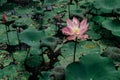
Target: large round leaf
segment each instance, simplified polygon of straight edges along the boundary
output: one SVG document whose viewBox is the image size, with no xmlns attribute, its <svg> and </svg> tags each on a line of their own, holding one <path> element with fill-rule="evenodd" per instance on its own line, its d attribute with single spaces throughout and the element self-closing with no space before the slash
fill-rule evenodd
<svg viewBox="0 0 120 80">
<path fill-rule="evenodd" d="M 0 4 L 6 3 L 8 1 L 6 0 L 0 0 Z"/>
<path fill-rule="evenodd" d="M 24 62 L 25 59 L 27 55 L 25 51 L 18 51 L 14 53 L 13 54 L 14 59 L 18 62 Z"/>
<path fill-rule="evenodd" d="M 10 65 L 8 66 L 3 69 L 2 68 L 3 73 L 3 77 L 7 77 L 8 75 L 8 78 L 14 78 L 18 75 L 17 71 L 15 67 L 15 65 Z M 11 75 L 11 73 L 12 73 L 12 74 Z"/>
<path fill-rule="evenodd" d="M 24 17 L 17 20 L 16 19 L 16 23 L 19 23 L 19 26 L 21 24 L 28 25 L 32 24 L 33 21 L 31 21 L 33 20 L 27 17 L 25 16 L 27 15 L 23 16 L 25 15 L 21 15 Z"/>
<path fill-rule="evenodd" d="M 45 0 L 45 4 L 55 4 L 57 1 L 58 0 Z"/>
<path fill-rule="evenodd" d="M 52 50 L 54 50 L 56 47 L 59 40 L 58 38 L 52 37 L 45 37 L 47 38 L 43 38 L 41 41 L 41 47 L 44 46 L 42 47 L 47 47 L 51 49 Z"/>
<path fill-rule="evenodd" d="M 83 12 L 83 11 L 79 9 L 77 10 L 73 10 L 71 11 L 71 15 L 80 16 Z"/>
<path fill-rule="evenodd" d="M 89 52 L 99 53 L 100 52 L 100 48 L 96 43 L 88 41 L 82 41 L 77 44 L 76 55 L 76 61 L 80 60 L 79 59 L 79 57 L 81 57 L 83 55 L 91 53 Z M 60 63 L 63 67 L 65 67 L 70 63 L 73 61 L 73 57 L 74 47 L 74 42 L 72 42 L 70 43 L 64 44 L 61 50 L 62 56 L 63 54 L 64 58 L 60 56 L 59 55 Z"/>
<path fill-rule="evenodd" d="M 8 33 L 10 44 L 13 45 L 17 45 L 18 43 L 18 41 L 17 32 L 10 32 Z"/>
<path fill-rule="evenodd" d="M 3 64 L 4 68 L 6 66 L 8 66 L 13 62 L 13 58 L 9 56 L 5 58 L 4 57 Z"/>
<path fill-rule="evenodd" d="M 50 77 L 49 78 L 50 72 L 48 71 L 44 71 L 40 74 L 42 74 L 42 76 L 39 76 L 39 80 L 51 80 L 49 79 Z"/>
<path fill-rule="evenodd" d="M 34 55 L 29 57 L 26 59 L 26 65 L 31 68 L 36 68 L 40 67 L 43 61 L 42 57 L 38 55 Z"/>
<path fill-rule="evenodd" d="M 20 38 L 21 42 L 28 44 L 29 46 L 33 46 L 38 47 L 40 43 L 39 44 L 40 39 L 44 37 L 45 36 L 43 31 L 37 31 L 37 30 L 33 28 L 29 28 L 20 33 Z"/>
<path fill-rule="evenodd" d="M 49 27 L 48 28 L 43 31 L 45 31 L 45 35 L 50 36 L 51 36 L 55 35 L 57 31 L 57 27 L 54 25 L 48 25 Z"/>
<path fill-rule="evenodd" d="M 113 9 L 118 8 L 120 7 L 119 2 L 120 4 L 120 0 L 113 0 L 115 1 L 111 0 L 95 0 L 95 7 L 99 8 L 97 7 L 105 9 L 111 9 L 109 10 Z"/>
<path fill-rule="evenodd" d="M 4 71 L 0 70 L 0 80 L 3 76 L 3 72 Z"/>
<path fill-rule="evenodd" d="M 113 31 L 112 34 L 116 36 L 119 36 L 120 38 L 120 31 Z"/>
<path fill-rule="evenodd" d="M 18 44 L 18 40 L 17 33 L 15 32 L 8 32 L 8 38 L 11 46 L 12 45 L 17 45 Z M 0 42 L 8 42 L 7 39 L 7 37 L 6 32 L 1 32 L 0 35 Z"/>
<path fill-rule="evenodd" d="M 105 20 L 102 24 L 102 26 L 108 30 L 112 31 L 112 34 L 118 36 L 120 36 L 120 21 L 118 20 Z"/>
<path fill-rule="evenodd" d="M 104 20 L 102 24 L 102 26 L 108 30 L 115 31 L 120 31 L 120 21 L 118 20 Z"/>
<path fill-rule="evenodd" d="M 0 42 L 7 42 L 6 36 L 5 25 L 0 24 Z"/>
<path fill-rule="evenodd" d="M 40 48 L 38 47 L 31 47 L 29 52 L 31 55 L 35 55 L 35 54 L 39 55 L 43 53 L 42 52 Z"/>
<path fill-rule="evenodd" d="M 108 57 L 114 60 L 115 61 L 120 62 L 120 49 L 116 47 L 109 47 L 105 49 L 101 55 L 105 57 Z"/>
<path fill-rule="evenodd" d="M 78 56 L 78 55 L 80 55 L 80 54 L 86 54 L 92 52 L 98 53 L 100 50 L 99 46 L 95 43 L 94 42 L 90 42 L 90 41 L 82 41 L 77 43 L 77 50 L 76 50 L 76 55 L 77 55 L 77 57 L 80 57 L 80 56 Z M 73 55 L 73 52 L 74 52 L 74 42 L 68 43 L 63 45 L 63 46 L 61 50 L 63 50 L 61 52 L 65 56 L 70 56 L 70 55 Z M 77 55 L 77 54 L 79 54 Z"/>
<path fill-rule="evenodd" d="M 90 39 L 92 39 L 96 40 L 101 38 L 101 35 L 97 33 L 93 30 L 90 30 L 86 33 L 88 34 Z"/>
<path fill-rule="evenodd" d="M 105 20 L 105 17 L 99 16 L 94 16 L 93 19 L 93 21 L 99 24 L 101 24 L 101 22 Z"/>
<path fill-rule="evenodd" d="M 114 66 L 111 60 L 107 58 L 102 57 L 98 54 L 90 54 L 83 56 L 80 60 L 79 62 L 71 63 L 71 64 L 67 66 L 66 71 L 66 80 L 119 80 L 120 78 L 120 72 L 116 71 Z"/>
<path fill-rule="evenodd" d="M 8 37 L 11 45 L 17 45 L 18 43 L 17 33 L 14 31 L 8 31 L 10 32 L 6 32 L 8 33 Z M 4 25 L 0 24 L 0 42 L 7 42 L 7 37 L 5 28 L 7 27 Z M 11 27 L 10 29 L 12 30 Z"/>
</svg>

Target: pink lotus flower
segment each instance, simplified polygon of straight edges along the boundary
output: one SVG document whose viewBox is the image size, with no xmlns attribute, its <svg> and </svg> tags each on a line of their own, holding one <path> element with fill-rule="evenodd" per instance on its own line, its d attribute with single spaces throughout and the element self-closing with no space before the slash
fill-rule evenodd
<svg viewBox="0 0 120 80">
<path fill-rule="evenodd" d="M 87 21 L 86 17 L 85 19 L 83 19 L 80 23 L 79 20 L 76 18 L 74 16 L 72 21 L 69 19 L 66 20 L 67 24 L 67 27 L 65 27 L 62 29 L 62 33 L 68 36 L 67 39 L 68 40 L 75 40 L 77 38 L 78 39 L 85 40 L 89 37 L 87 36 L 89 35 L 85 34 L 87 32 L 89 25 L 87 22 Z"/>
</svg>

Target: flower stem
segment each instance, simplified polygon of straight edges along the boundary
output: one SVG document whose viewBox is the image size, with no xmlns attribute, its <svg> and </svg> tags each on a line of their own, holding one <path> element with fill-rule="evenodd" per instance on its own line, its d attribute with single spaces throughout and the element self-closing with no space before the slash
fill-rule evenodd
<svg viewBox="0 0 120 80">
<path fill-rule="evenodd" d="M 6 33 L 8 44 L 10 44 L 8 33 L 8 30 L 6 25 Z"/>
<path fill-rule="evenodd" d="M 73 62 L 75 62 L 75 57 L 76 53 L 77 41 L 77 37 L 74 42 L 75 42 L 74 49 L 74 51 Z"/>
<path fill-rule="evenodd" d="M 44 51 L 43 48 L 44 47 L 40 48 L 42 53 L 41 55 L 43 60 L 43 63 L 45 63 L 44 54 L 43 55 Z M 41 39 L 40 41 L 40 46 L 41 44 Z"/>
<path fill-rule="evenodd" d="M 25 60 L 30 56 L 30 48 L 27 48 L 27 54 Z"/>
<path fill-rule="evenodd" d="M 20 37 L 19 39 L 20 28 L 18 28 L 17 35 L 19 47 L 19 50 L 21 50 Z"/>
</svg>

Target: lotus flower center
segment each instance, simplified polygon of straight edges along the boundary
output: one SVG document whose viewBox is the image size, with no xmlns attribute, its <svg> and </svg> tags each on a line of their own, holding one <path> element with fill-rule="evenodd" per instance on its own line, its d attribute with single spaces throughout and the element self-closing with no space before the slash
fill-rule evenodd
<svg viewBox="0 0 120 80">
<path fill-rule="evenodd" d="M 78 35 L 80 30 L 78 29 L 80 28 L 77 27 L 73 28 L 73 34 L 74 34 Z"/>
</svg>

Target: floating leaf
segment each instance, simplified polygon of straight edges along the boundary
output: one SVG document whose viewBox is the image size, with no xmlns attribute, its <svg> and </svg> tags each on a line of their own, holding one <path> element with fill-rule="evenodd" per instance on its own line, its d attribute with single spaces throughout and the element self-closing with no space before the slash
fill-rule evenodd
<svg viewBox="0 0 120 80">
<path fill-rule="evenodd" d="M 0 80 L 3 76 L 4 75 L 2 70 L 0 70 Z"/>
<path fill-rule="evenodd" d="M 54 25 L 49 25 L 51 24 L 47 25 L 50 26 L 46 29 L 45 30 L 45 35 L 50 36 L 51 36 L 55 35 L 57 31 L 57 27 Z"/>
<path fill-rule="evenodd" d="M 85 54 L 90 54 L 90 52 L 99 53 L 100 52 L 100 48 L 96 43 L 88 41 L 82 41 L 78 43 L 77 42 L 76 56 L 76 61 L 77 61 L 80 59 L 78 58 Z M 65 67 L 70 63 L 73 61 L 73 57 L 74 47 L 74 42 L 69 43 L 65 44 L 64 44 L 62 48 L 61 49 L 61 53 L 64 57 L 64 58 L 60 56 L 59 55 L 60 64 Z"/>
<path fill-rule="evenodd" d="M 11 62 L 12 63 L 13 62 L 13 58 L 11 57 L 6 57 L 3 61 L 3 66 L 6 67 L 4 66 L 9 66 Z"/>
<path fill-rule="evenodd" d="M 17 45 L 18 44 L 18 40 L 17 33 L 15 32 L 8 32 L 8 36 L 10 43 L 10 45 Z M 2 33 L 1 31 L 2 34 L 0 36 L 0 42 L 7 42 L 7 37 L 6 32 Z"/>
<path fill-rule="evenodd" d="M 102 25 L 104 25 L 102 26 L 108 30 L 115 31 L 120 31 L 120 21 L 118 20 L 105 20 L 106 21 L 103 21 Z"/>
<path fill-rule="evenodd" d="M 71 11 L 71 15 L 76 16 L 80 16 L 81 15 L 82 17 L 81 13 L 82 15 L 83 11 L 78 9 L 79 10 L 73 10 Z"/>
<path fill-rule="evenodd" d="M 14 28 L 18 28 L 27 29 L 28 27 L 29 26 L 21 22 L 16 22 L 11 26 Z"/>
<path fill-rule="evenodd" d="M 0 0 L 0 4 L 6 3 L 8 1 L 6 0 Z"/>
<path fill-rule="evenodd" d="M 40 55 L 42 53 L 39 47 L 37 48 L 35 47 L 31 47 L 30 50 L 30 52 L 28 52 L 32 55 L 36 55 L 34 54 Z"/>
<path fill-rule="evenodd" d="M 48 4 L 54 4 L 58 1 L 54 0 L 45 0 L 45 3 Z"/>
<path fill-rule="evenodd" d="M 120 21 L 118 20 L 105 20 L 104 22 L 103 20 L 102 26 L 108 30 L 109 30 L 114 34 L 112 35 L 120 36 L 119 33 L 120 35 Z"/>
<path fill-rule="evenodd" d="M 41 56 L 37 55 L 33 55 L 29 57 L 26 59 L 26 65 L 31 68 L 36 68 L 40 67 L 43 62 L 43 58 Z"/>
<path fill-rule="evenodd" d="M 39 76 L 39 80 L 51 80 L 49 78 L 50 72 L 48 71 L 44 71 L 40 74 L 42 74 L 42 76 Z"/>
<path fill-rule="evenodd" d="M 113 31 L 112 34 L 116 36 L 120 37 L 120 31 Z"/>
<path fill-rule="evenodd" d="M 96 0 L 95 3 L 95 7 L 103 8 L 104 9 L 108 9 L 113 10 L 111 9 L 119 8 L 120 7 L 119 2 L 120 4 L 120 0 L 113 0 L 115 1 L 111 0 Z"/>
<path fill-rule="evenodd" d="M 29 28 L 20 33 L 20 38 L 21 42 L 25 43 L 30 46 L 34 46 L 37 47 L 41 44 L 39 42 L 44 36 L 45 38 L 45 35 L 43 31 L 38 31 L 34 28 Z"/>
<path fill-rule="evenodd" d="M 22 16 L 24 17 L 17 20 L 16 19 L 16 23 L 19 23 L 20 26 L 20 24 L 29 25 L 33 22 L 32 19 L 31 19 L 27 17 Z"/>
<path fill-rule="evenodd" d="M 10 32 L 8 33 L 10 44 L 11 45 L 17 45 L 18 43 L 18 41 L 17 32 Z"/>
<path fill-rule="evenodd" d="M 101 38 L 101 35 L 92 30 L 91 30 L 86 33 L 89 35 L 89 39 L 93 39 L 96 40 Z"/>
<path fill-rule="evenodd" d="M 27 55 L 26 51 L 18 51 L 14 53 L 13 52 L 13 56 L 16 62 L 24 62 L 25 59 Z"/>
<path fill-rule="evenodd" d="M 120 62 L 120 49 L 116 47 L 109 47 L 103 51 L 102 56 L 111 58 L 112 59 L 118 62 Z"/>
<path fill-rule="evenodd" d="M 105 17 L 99 16 L 94 16 L 93 21 L 97 22 L 95 23 L 101 24 L 102 21 L 104 21 Z"/>
<path fill-rule="evenodd" d="M 13 78 L 14 80 L 15 76 L 19 75 L 18 74 L 16 70 L 15 65 L 10 65 L 8 66 L 3 69 L 2 70 L 4 75 L 3 76 L 5 77 L 10 76 L 7 78 Z M 12 73 L 12 74 L 11 75 L 11 73 Z"/>
<path fill-rule="evenodd" d="M 59 40 L 58 38 L 52 37 L 45 37 L 47 38 L 43 38 L 41 41 L 41 46 L 44 46 L 50 48 L 52 50 L 54 50 L 56 47 Z"/>
<path fill-rule="evenodd" d="M 71 64 L 67 66 L 66 71 L 66 80 L 76 80 L 74 79 L 79 80 L 119 80 L 120 78 L 120 73 L 118 70 L 117 72 L 111 60 L 107 58 L 101 57 L 100 54 L 89 54 L 87 55 L 86 55 L 79 59 L 81 60 L 79 62 L 71 63 Z"/>
</svg>

